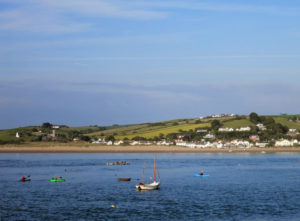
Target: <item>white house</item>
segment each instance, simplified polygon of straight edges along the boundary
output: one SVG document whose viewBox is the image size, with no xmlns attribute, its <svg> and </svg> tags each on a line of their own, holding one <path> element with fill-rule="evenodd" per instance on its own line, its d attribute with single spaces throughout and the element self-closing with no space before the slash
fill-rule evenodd
<svg viewBox="0 0 300 221">
<path fill-rule="evenodd" d="M 120 145 L 124 143 L 124 141 L 122 140 L 117 140 L 119 141 L 115 141 L 114 144 L 115 145 Z"/>
<path fill-rule="evenodd" d="M 236 147 L 243 148 L 248 148 L 253 146 L 254 145 L 249 142 L 250 141 L 238 140 L 234 140 L 230 142 L 232 143 L 231 144 Z"/>
<path fill-rule="evenodd" d="M 241 131 L 239 132 L 245 131 L 249 131 L 252 129 L 248 126 L 246 127 L 237 128 L 236 131 Z"/>
<path fill-rule="evenodd" d="M 256 141 L 255 146 L 262 148 L 266 147 L 268 144 L 269 143 L 263 142 L 257 142 Z"/>
<path fill-rule="evenodd" d="M 130 142 L 130 145 L 138 145 L 140 143 L 137 141 L 134 141 Z"/>
<path fill-rule="evenodd" d="M 297 129 L 289 129 L 289 133 L 297 133 Z"/>
<path fill-rule="evenodd" d="M 113 145 L 113 142 L 111 141 L 109 141 L 105 144 L 109 145 Z"/>
<path fill-rule="evenodd" d="M 209 134 L 207 134 L 203 137 L 206 139 L 215 139 L 215 135 L 213 134 L 208 133 Z"/>
<path fill-rule="evenodd" d="M 286 147 L 293 146 L 293 142 L 286 139 L 280 139 L 282 140 L 278 140 L 275 142 L 275 146 L 282 147 Z"/>
<path fill-rule="evenodd" d="M 266 130 L 266 127 L 262 124 L 258 124 L 255 126 L 257 126 L 259 130 Z"/>
<path fill-rule="evenodd" d="M 219 128 L 218 131 L 221 132 L 231 132 L 235 130 L 232 128 Z"/>
</svg>

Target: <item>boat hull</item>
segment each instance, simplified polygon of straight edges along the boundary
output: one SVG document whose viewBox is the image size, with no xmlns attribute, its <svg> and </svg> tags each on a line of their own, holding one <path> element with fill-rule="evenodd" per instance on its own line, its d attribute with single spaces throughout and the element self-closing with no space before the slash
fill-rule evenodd
<svg viewBox="0 0 300 221">
<path fill-rule="evenodd" d="M 194 177 L 209 177 L 209 175 L 207 174 L 202 174 L 204 175 L 198 174 L 193 174 Z"/>
<path fill-rule="evenodd" d="M 137 184 L 136 187 L 138 190 L 155 190 L 159 188 L 160 184 L 160 182 L 152 182 L 154 183 L 146 184 Z"/>
<path fill-rule="evenodd" d="M 52 179 L 49 181 L 54 182 L 65 182 L 67 180 L 63 179 Z"/>
<path fill-rule="evenodd" d="M 30 179 L 26 179 L 24 180 L 20 179 L 19 182 L 30 182 L 32 180 Z"/>
<path fill-rule="evenodd" d="M 124 181 L 131 181 L 131 178 L 118 178 L 118 180 L 119 182 Z"/>
</svg>

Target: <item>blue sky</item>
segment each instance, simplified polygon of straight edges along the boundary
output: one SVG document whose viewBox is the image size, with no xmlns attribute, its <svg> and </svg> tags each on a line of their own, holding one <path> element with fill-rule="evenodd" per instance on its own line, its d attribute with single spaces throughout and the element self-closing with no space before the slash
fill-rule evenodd
<svg viewBox="0 0 300 221">
<path fill-rule="evenodd" d="M 0 0 L 0 129 L 31 125 L 39 125 L 44 122 L 72 125 L 105 125 L 149 122 L 180 118 L 190 118 L 220 113 L 248 114 L 253 111 L 262 114 L 299 113 L 300 75 L 300 1 L 268 0 L 225 0 L 148 1 L 83 0 Z"/>
</svg>

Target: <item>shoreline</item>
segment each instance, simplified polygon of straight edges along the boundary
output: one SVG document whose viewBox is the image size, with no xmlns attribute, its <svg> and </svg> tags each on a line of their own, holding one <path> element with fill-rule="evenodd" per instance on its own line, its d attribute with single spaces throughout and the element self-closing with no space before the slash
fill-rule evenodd
<svg viewBox="0 0 300 221">
<path fill-rule="evenodd" d="M 288 152 L 300 152 L 300 147 L 281 147 L 259 148 L 225 148 L 221 149 L 211 148 L 205 148 L 197 149 L 185 147 L 173 146 L 92 146 L 88 145 L 76 146 L 67 145 L 63 146 L 56 145 L 50 146 L 15 146 L 5 145 L 0 147 L 0 153 L 265 153 Z"/>
</svg>

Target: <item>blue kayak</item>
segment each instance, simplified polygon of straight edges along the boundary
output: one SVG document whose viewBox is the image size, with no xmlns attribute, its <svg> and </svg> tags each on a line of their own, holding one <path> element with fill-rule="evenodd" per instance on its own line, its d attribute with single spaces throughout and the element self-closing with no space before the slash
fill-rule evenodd
<svg viewBox="0 0 300 221">
<path fill-rule="evenodd" d="M 194 177 L 209 177 L 209 175 L 207 174 L 202 175 L 198 174 L 193 174 Z"/>
</svg>

